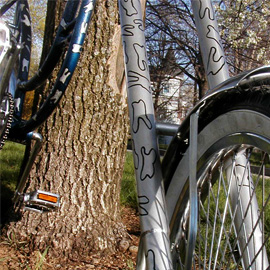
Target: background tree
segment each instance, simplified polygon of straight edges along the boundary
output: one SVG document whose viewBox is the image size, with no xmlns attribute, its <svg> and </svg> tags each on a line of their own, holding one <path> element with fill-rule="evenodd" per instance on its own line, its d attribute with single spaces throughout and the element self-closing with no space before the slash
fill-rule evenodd
<svg viewBox="0 0 270 270">
<path fill-rule="evenodd" d="M 42 127 L 40 131 L 44 138 L 44 143 L 39 157 L 31 173 L 29 190 L 38 188 L 61 194 L 61 207 L 58 212 L 42 215 L 31 212 L 24 212 L 18 222 L 10 224 L 8 228 L 8 233 L 16 235 L 17 239 L 23 240 L 31 243 L 32 248 L 44 249 L 47 245 L 51 247 L 50 252 L 56 255 L 66 255 L 74 259 L 86 256 L 94 250 L 111 252 L 117 248 L 117 244 L 126 234 L 120 219 L 120 209 L 119 200 L 120 184 L 127 143 L 128 128 L 127 121 L 127 111 L 123 83 L 123 76 L 124 72 L 120 36 L 120 28 L 117 14 L 117 1 L 113 0 L 106 1 L 97 1 L 93 23 L 91 23 L 86 42 L 80 61 L 66 94 L 57 110 Z M 58 19 L 58 14 L 62 2 L 60 0 L 56 2 L 54 11 L 57 15 L 49 17 Z"/>
<path fill-rule="evenodd" d="M 161 42 L 156 43 L 157 47 L 153 50 L 149 49 L 151 56 L 149 57 L 153 96 L 154 107 L 156 115 L 157 121 L 175 123 L 179 124 L 181 120 L 185 117 L 188 110 L 193 106 L 196 101 L 196 97 L 192 91 L 193 87 L 188 83 L 188 79 L 184 76 L 183 72 L 179 70 L 178 65 L 176 62 L 175 51 L 171 48 L 167 49 L 166 47 L 168 44 L 165 40 L 161 38 Z M 158 53 L 158 56 L 152 54 L 154 51 Z"/>
<path fill-rule="evenodd" d="M 32 54 L 31 65 L 30 69 L 32 73 L 38 69 L 40 58 L 41 53 L 43 44 L 43 38 L 45 25 L 46 13 L 46 7 L 47 9 L 46 1 L 40 0 L 28 0 L 32 21 Z"/>
<path fill-rule="evenodd" d="M 269 2 L 265 0 L 236 0 L 222 0 L 217 2 L 215 6 L 218 13 L 219 23 L 224 46 L 227 56 L 227 60 L 230 67 L 230 71 L 232 74 L 236 74 L 242 71 L 254 68 L 265 64 L 269 64 L 269 46 L 270 40 L 269 36 L 270 22 L 270 11 Z"/>
<path fill-rule="evenodd" d="M 31 56 L 32 54 L 30 65 L 30 76 L 32 76 L 38 69 L 42 48 L 45 23 L 46 9 L 46 1 L 42 0 L 28 0 L 31 16 L 32 22 L 31 20 L 32 26 L 32 41 Z M 31 110 L 34 97 L 34 90 L 26 93 L 24 110 L 23 111 L 23 118 L 28 119 L 31 115 Z M 15 4 L 4 14 L 4 17 L 12 19 L 15 12 Z M 0 0 L 0 7 L 7 1 L 4 0 Z"/>
<path fill-rule="evenodd" d="M 184 0 L 177 1 L 175 0 L 150 0 L 147 2 L 146 31 L 146 36 L 149 44 L 148 47 L 150 63 L 154 60 L 158 69 L 160 63 L 166 58 L 162 58 L 158 51 L 160 47 L 158 44 L 163 44 L 165 55 L 168 49 L 173 50 L 175 58 L 174 63 L 171 68 L 178 71 L 177 76 L 181 75 L 189 85 L 192 81 L 193 83 L 192 89 L 196 89 L 199 97 L 204 95 L 208 88 L 199 47 L 195 24 L 193 19 L 191 5 L 190 1 Z"/>
<path fill-rule="evenodd" d="M 190 2 L 189 0 L 148 0 L 146 21 L 149 61 L 152 68 L 153 87 L 155 103 L 160 103 L 160 97 L 162 82 L 166 83 L 167 77 L 163 74 L 178 76 L 182 76 L 184 85 L 181 88 L 180 92 L 189 92 L 185 89 L 189 89 L 190 100 L 189 104 L 196 102 L 196 98 L 201 98 L 208 89 L 206 76 L 203 65 Z M 269 55 L 268 51 L 269 43 L 269 37 L 268 33 L 270 20 L 270 9 L 268 1 L 264 0 L 213 0 L 219 22 L 222 40 L 230 69 L 230 73 L 234 75 L 244 70 L 250 69 L 264 64 L 268 64 Z M 167 52 L 172 49 L 174 53 L 174 58 L 173 63 L 168 64 Z M 170 71 L 168 72 L 168 65 L 170 65 Z M 162 65 L 166 62 L 166 66 Z"/>
</svg>

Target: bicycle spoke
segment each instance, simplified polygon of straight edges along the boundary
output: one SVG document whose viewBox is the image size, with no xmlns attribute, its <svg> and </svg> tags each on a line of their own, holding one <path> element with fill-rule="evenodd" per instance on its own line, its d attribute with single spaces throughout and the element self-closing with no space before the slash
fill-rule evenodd
<svg viewBox="0 0 270 270">
<path fill-rule="evenodd" d="M 262 210 L 261 215 L 257 217 L 257 220 L 252 219 L 251 221 L 252 225 L 252 231 L 248 232 L 249 237 L 245 236 L 246 242 L 244 248 L 242 245 L 242 251 L 240 248 L 239 252 L 243 252 L 241 253 L 247 252 L 249 265 L 251 265 L 254 260 L 254 259 L 250 258 L 250 251 L 252 255 L 252 257 L 256 256 L 257 257 L 259 252 L 256 247 L 258 245 L 255 240 L 254 238 L 256 234 L 255 230 L 259 230 L 260 223 L 262 219 L 261 216 L 262 214 L 263 216 L 265 211 L 264 207 L 261 207 Z M 245 221 L 248 215 L 254 217 L 255 211 L 253 205 L 252 207 L 252 202 L 257 202 L 256 195 L 255 191 L 257 187 L 259 178 L 259 174 L 258 175 L 255 185 L 251 188 L 251 183 L 249 186 L 249 196 L 250 198 L 248 204 L 247 204 L 245 213 L 241 213 L 242 217 L 242 221 L 236 232 L 237 238 L 235 239 L 234 246 L 235 248 L 238 244 L 239 246 L 238 241 L 241 234 L 237 234 L 243 229 L 245 229 Z M 255 248 L 250 250 L 249 245 L 250 245 Z M 243 255 L 241 254 L 240 258 L 242 259 Z M 241 200 L 237 199 L 240 201 L 240 207 L 241 205 Z M 260 168 L 259 173 L 260 173 L 261 169 Z M 238 265 L 240 262 L 239 260 Z"/>
<path fill-rule="evenodd" d="M 214 219 L 214 223 L 212 233 L 212 238 L 210 254 L 209 259 L 209 265 L 211 265 L 212 257 L 213 248 L 213 244 L 215 239 L 215 235 L 216 221 L 217 223 L 216 218 L 218 214 L 219 200 L 219 199 L 221 180 L 221 175 L 220 175 L 218 183 L 218 187 L 217 196 L 218 200 L 216 201 L 215 212 Z M 214 197 L 213 191 L 211 189 L 212 195 Z"/>
<path fill-rule="evenodd" d="M 266 210 L 269 208 L 268 203 L 270 199 L 270 195 L 266 196 L 266 185 L 265 172 L 265 153 L 263 156 L 256 175 L 251 175 L 250 164 L 250 160 L 252 153 L 252 148 L 245 151 L 244 163 L 237 163 L 237 153 L 232 156 L 228 172 L 223 163 L 224 162 L 220 162 L 218 176 L 216 181 L 210 177 L 201 181 L 201 186 L 198 188 L 199 192 L 199 207 L 200 217 L 198 225 L 198 238 L 196 250 L 194 257 L 194 265 L 196 265 L 196 269 L 240 269 L 245 269 L 247 265 L 253 265 L 258 264 L 258 260 L 262 262 L 266 256 L 265 249 L 270 237 L 269 233 L 266 236 L 264 227 L 266 215 Z M 258 190 L 261 185 L 262 190 L 260 192 L 261 201 L 257 208 L 253 204 L 257 202 Z M 259 247 L 255 242 L 255 235 L 258 235 L 259 228 L 261 237 Z M 261 209 L 258 215 L 256 209 Z M 250 224 L 246 224 L 247 220 L 250 220 Z M 253 184 L 252 177 L 255 179 Z"/>
</svg>

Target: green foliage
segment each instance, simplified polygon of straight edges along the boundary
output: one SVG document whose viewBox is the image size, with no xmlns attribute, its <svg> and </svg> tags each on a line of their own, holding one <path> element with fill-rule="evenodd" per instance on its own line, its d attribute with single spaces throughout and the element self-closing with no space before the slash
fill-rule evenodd
<svg viewBox="0 0 270 270">
<path fill-rule="evenodd" d="M 121 189 L 120 199 L 122 204 L 128 206 L 135 208 L 137 208 L 137 199 L 136 184 L 134 167 L 133 160 L 132 152 L 127 152 L 126 156 L 126 160 L 124 168 L 123 176 L 122 180 Z"/>
<path fill-rule="evenodd" d="M 16 237 L 16 235 L 12 230 L 7 236 L 4 241 L 1 242 L 1 243 L 12 247 L 16 250 L 24 250 L 24 248 L 27 243 L 26 241 L 19 241 Z"/>
<path fill-rule="evenodd" d="M 47 1 L 41 0 L 28 0 L 31 18 L 32 29 L 32 44 L 31 63 L 30 72 L 31 74 L 31 69 L 36 70 L 39 64 L 39 57 L 41 54 L 43 39 L 45 24 L 46 13 L 47 5 Z M 15 12 L 15 7 L 16 5 L 14 4 L 11 9 L 10 9 L 5 13 L 4 18 L 5 20 L 14 21 L 13 17 Z M 2 6 L 6 1 L 4 0 L 0 0 L 0 6 Z"/>
<path fill-rule="evenodd" d="M 124 270 L 132 270 L 136 269 L 136 268 L 133 263 L 132 260 L 129 259 L 127 262 L 127 267 L 129 267 Z"/>
<path fill-rule="evenodd" d="M 40 253 L 40 257 L 39 254 L 37 256 L 35 270 L 41 270 L 43 269 L 43 265 L 45 260 L 45 258 L 48 252 L 49 248 L 48 246 L 41 255 Z"/>
<path fill-rule="evenodd" d="M 28 248 L 29 243 L 26 241 L 19 241 L 16 237 L 16 235 L 13 231 L 9 234 L 8 234 L 4 241 L 0 241 L 2 242 L 0 243 L 11 247 L 20 253 L 21 257 L 20 264 L 19 262 L 20 268 L 21 269 L 38 270 L 42 270 L 44 265 L 45 260 L 48 253 L 49 247 L 49 246 L 45 248 L 45 250 L 41 253 L 40 251 L 36 251 L 32 253 L 29 253 L 29 246 Z M 3 261 L 10 259 L 16 261 L 16 258 L 10 257 L 12 258 L 6 257 L 0 258 L 0 262 Z"/>
<path fill-rule="evenodd" d="M 29 77 L 32 77 L 37 70 L 38 70 L 40 58 L 42 50 L 44 30 L 45 26 L 46 11 L 47 7 L 47 1 L 39 0 L 28 0 L 30 11 L 32 27 L 31 26 L 32 34 L 31 59 Z M 26 93 L 26 98 L 24 103 L 24 107 L 23 118 L 25 119 L 29 119 L 32 113 L 32 105 L 34 97 L 34 92 L 32 91 Z M 16 4 L 14 4 L 5 14 L 3 18 L 9 22 L 13 22 L 16 8 Z M 7 1 L 4 0 L 0 0 L 0 7 Z"/>
<path fill-rule="evenodd" d="M 30 11 L 31 18 L 32 22 L 32 38 L 31 59 L 30 66 L 29 77 L 32 77 L 38 69 L 40 63 L 40 59 L 42 51 L 44 31 L 45 27 L 46 12 L 47 8 L 47 1 L 39 0 L 28 0 Z M 32 108 L 34 97 L 34 91 L 28 91 L 26 95 L 24 103 L 23 118 L 28 120 L 31 116 L 32 112 Z"/>
</svg>

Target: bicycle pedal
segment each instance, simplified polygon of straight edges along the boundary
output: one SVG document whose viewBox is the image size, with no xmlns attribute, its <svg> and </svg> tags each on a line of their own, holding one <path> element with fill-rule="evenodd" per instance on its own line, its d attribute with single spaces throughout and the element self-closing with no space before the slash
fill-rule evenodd
<svg viewBox="0 0 270 270">
<path fill-rule="evenodd" d="M 23 200 L 24 202 L 24 209 L 27 210 L 36 212 L 41 213 L 55 211 L 60 208 L 60 195 L 49 192 L 41 191 L 42 190 L 37 190 L 32 192 L 24 194 Z"/>
</svg>

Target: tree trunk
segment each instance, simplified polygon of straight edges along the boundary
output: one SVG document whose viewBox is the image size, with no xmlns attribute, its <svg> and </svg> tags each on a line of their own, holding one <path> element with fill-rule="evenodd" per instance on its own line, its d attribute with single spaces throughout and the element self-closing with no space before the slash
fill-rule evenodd
<svg viewBox="0 0 270 270">
<path fill-rule="evenodd" d="M 51 116 L 43 126 L 41 133 L 44 137 L 43 147 L 30 176 L 31 182 L 29 190 L 40 189 L 57 193 L 61 195 L 61 206 L 58 212 L 46 214 L 39 214 L 32 212 L 24 212 L 20 221 L 9 225 L 8 231 L 16 234 L 18 239 L 31 241 L 32 248 L 43 249 L 51 245 L 51 252 L 55 255 L 64 255 L 74 258 L 87 255 L 91 250 L 103 250 L 114 251 L 119 240 L 126 235 L 119 217 L 119 203 L 120 185 L 127 142 L 128 128 L 126 103 L 122 90 L 124 69 L 122 59 L 122 51 L 120 37 L 120 28 L 118 24 L 117 1 L 113 0 L 106 1 L 97 1 L 97 5 L 93 23 L 91 23 L 86 42 L 80 61 L 66 94 L 55 113 Z"/>
<path fill-rule="evenodd" d="M 200 52 L 197 56 L 197 62 L 195 66 L 195 77 L 197 81 L 196 82 L 198 86 L 198 95 L 200 100 L 206 93 L 209 89 L 208 83 L 207 80 L 207 75 L 204 68 L 202 57 L 201 53 Z"/>
</svg>

